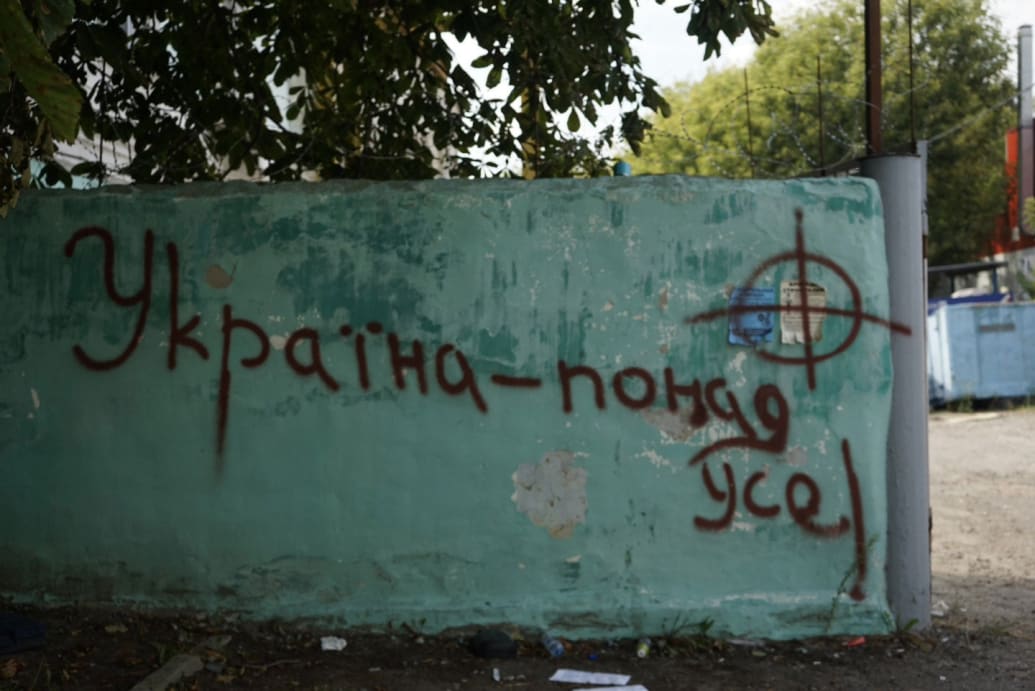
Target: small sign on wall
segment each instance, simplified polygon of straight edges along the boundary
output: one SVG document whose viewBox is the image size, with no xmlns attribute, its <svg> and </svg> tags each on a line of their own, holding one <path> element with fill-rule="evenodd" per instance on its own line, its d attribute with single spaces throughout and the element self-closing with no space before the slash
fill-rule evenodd
<svg viewBox="0 0 1035 691">
<path fill-rule="evenodd" d="M 782 344 L 799 344 L 819 342 L 822 338 L 822 329 L 827 301 L 827 290 L 816 283 L 795 281 L 782 281 L 780 285 L 780 303 L 782 307 L 780 312 L 781 340 Z M 807 296 L 803 300 L 803 292 Z"/>
<path fill-rule="evenodd" d="M 739 287 L 733 289 L 729 299 L 730 314 L 729 323 L 729 344 L 734 345 L 752 346 L 773 341 L 775 292 L 774 288 Z M 760 309 L 752 309 L 755 305 Z"/>
</svg>

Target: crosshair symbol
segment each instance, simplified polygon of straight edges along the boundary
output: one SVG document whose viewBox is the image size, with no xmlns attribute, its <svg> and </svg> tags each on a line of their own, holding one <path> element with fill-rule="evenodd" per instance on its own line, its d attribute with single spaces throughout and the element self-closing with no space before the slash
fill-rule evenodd
<svg viewBox="0 0 1035 691">
<path fill-rule="evenodd" d="M 855 341 L 859 334 L 864 320 L 887 328 L 891 331 L 907 335 L 912 333 L 909 326 L 866 313 L 862 309 L 862 295 L 856 283 L 842 266 L 827 257 L 806 250 L 803 228 L 803 213 L 800 208 L 795 210 L 796 226 L 796 240 L 794 250 L 775 255 L 762 262 L 748 277 L 745 288 L 751 289 L 763 273 L 777 265 L 790 261 L 796 265 L 801 293 L 800 304 L 757 305 L 731 304 L 722 309 L 705 312 L 686 318 L 685 323 L 690 324 L 709 322 L 724 316 L 729 317 L 742 314 L 785 312 L 797 314 L 802 324 L 804 335 L 804 354 L 800 356 L 783 356 L 763 350 L 756 351 L 761 358 L 778 364 L 805 366 L 809 389 L 814 391 L 816 382 L 815 369 L 817 364 L 831 359 L 846 351 Z M 827 306 L 820 307 L 809 304 L 807 267 L 809 263 L 826 267 L 839 277 L 849 290 L 852 304 L 851 310 Z M 851 318 L 851 327 L 844 340 L 831 351 L 817 354 L 811 338 L 811 321 L 815 315 L 831 315 Z"/>
</svg>

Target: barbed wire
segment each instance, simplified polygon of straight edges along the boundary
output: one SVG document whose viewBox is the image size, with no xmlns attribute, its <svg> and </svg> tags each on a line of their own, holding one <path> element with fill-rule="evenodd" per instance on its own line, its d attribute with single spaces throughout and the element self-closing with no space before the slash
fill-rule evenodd
<svg viewBox="0 0 1035 691">
<path fill-rule="evenodd" d="M 815 130 L 803 127 L 802 119 L 820 119 L 804 102 L 820 98 L 849 105 L 860 114 L 874 105 L 868 101 L 824 90 L 823 85 L 836 83 L 826 80 L 809 81 L 795 85 L 765 84 L 752 87 L 730 98 L 714 110 L 701 108 L 680 114 L 675 131 L 665 128 L 656 122 L 649 136 L 686 142 L 693 148 L 682 155 L 696 166 L 701 158 L 708 157 L 707 167 L 722 176 L 741 177 L 745 171 L 728 160 L 747 162 L 753 172 L 762 172 L 769 176 L 793 176 L 840 167 L 865 153 L 866 145 L 860 117 L 849 119 L 860 124 L 849 132 L 843 121 L 832 119 L 822 121 L 822 141 L 837 146 L 831 162 L 817 157 L 804 140 L 806 134 L 816 134 Z M 720 142 L 714 130 L 719 118 L 742 106 L 746 107 L 752 96 L 769 95 L 774 91 L 791 100 L 791 106 L 785 114 L 770 107 L 766 114 L 770 127 L 752 127 L 752 133 L 765 133 L 761 152 L 745 145 L 750 140 L 746 131 L 731 144 Z M 132 142 L 124 142 L 126 151 L 116 151 L 115 141 L 79 141 L 82 149 L 94 148 L 93 159 L 61 147 L 59 159 L 97 162 L 107 175 L 119 175 L 132 157 Z M 974 126 L 1033 86 L 1012 89 L 1006 96 L 961 119 L 946 129 L 925 139 L 933 144 Z M 694 113 L 708 114 L 704 139 L 692 134 L 690 124 Z M 928 81 L 905 91 L 886 93 L 885 101 L 905 98 L 928 87 Z M 112 148 L 112 166 L 97 155 L 97 148 L 103 148 L 106 143 Z M 365 153 L 361 157 L 383 160 L 411 158 L 406 156 L 381 156 Z M 781 148 L 786 151 L 792 147 L 796 156 L 774 156 L 771 152 Z M 210 148 L 203 133 L 195 133 Z M 615 116 L 612 126 L 617 125 L 622 116 Z M 293 160 L 281 167 L 293 165 Z M 781 141 L 788 143 L 782 148 Z"/>
<path fill-rule="evenodd" d="M 694 149 L 688 158 L 696 165 L 699 158 L 714 155 L 706 161 L 709 168 L 723 176 L 743 176 L 744 168 L 737 168 L 715 156 L 733 157 L 747 163 L 753 172 L 758 171 L 761 164 L 767 164 L 768 174 L 793 176 L 840 167 L 865 153 L 867 145 L 861 126 L 853 132 L 846 131 L 843 123 L 837 120 L 822 122 L 822 141 L 835 143 L 842 150 L 832 163 L 817 159 L 803 140 L 804 133 L 815 134 L 815 130 L 806 130 L 801 127 L 800 119 L 807 116 L 809 109 L 799 105 L 803 99 L 823 98 L 846 103 L 862 111 L 875 105 L 865 100 L 821 91 L 824 81 L 792 87 L 776 84 L 768 84 L 749 88 L 725 102 L 715 110 L 702 108 L 680 114 L 676 131 L 665 128 L 656 122 L 650 136 L 682 141 L 692 144 Z M 780 91 L 793 102 L 787 114 L 769 108 L 768 114 L 769 126 L 766 130 L 764 153 L 791 147 L 798 153 L 794 158 L 775 158 L 744 146 L 760 128 L 742 129 L 740 136 L 735 136 L 733 145 L 717 142 L 718 136 L 714 133 L 716 122 L 724 115 L 729 116 L 731 110 L 742 107 L 746 110 L 753 95 Z M 1014 100 L 1027 89 L 1031 90 L 1035 83 L 1012 90 L 1003 98 L 984 106 L 977 112 L 963 118 L 939 133 L 925 138 L 930 144 L 952 136 L 977 124 L 984 118 Z M 906 91 L 886 93 L 885 101 L 907 97 L 928 87 L 931 82 L 927 81 Z M 694 112 L 708 116 L 693 124 L 706 124 L 704 139 L 694 136 L 689 125 Z M 788 143 L 785 147 L 779 147 L 781 137 Z M 728 139 L 730 129 L 723 133 Z"/>
</svg>

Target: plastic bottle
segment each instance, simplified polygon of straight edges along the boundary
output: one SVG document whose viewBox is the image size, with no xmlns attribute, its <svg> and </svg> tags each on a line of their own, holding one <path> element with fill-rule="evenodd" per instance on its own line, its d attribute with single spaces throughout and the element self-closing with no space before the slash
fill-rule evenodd
<svg viewBox="0 0 1035 691">
<path fill-rule="evenodd" d="M 563 643 L 557 639 L 551 636 L 548 632 L 543 632 L 541 639 L 541 643 L 551 656 L 553 658 L 564 656 L 565 650 Z"/>
<path fill-rule="evenodd" d="M 636 647 L 636 654 L 638 658 L 645 658 L 649 655 L 651 647 L 651 640 L 645 637 L 638 640 Z"/>
</svg>

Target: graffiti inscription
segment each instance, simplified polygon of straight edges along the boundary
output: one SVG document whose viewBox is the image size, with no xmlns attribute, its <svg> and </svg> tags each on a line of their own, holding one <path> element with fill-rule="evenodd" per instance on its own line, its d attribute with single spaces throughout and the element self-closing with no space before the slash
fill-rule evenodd
<svg viewBox="0 0 1035 691">
<path fill-rule="evenodd" d="M 800 356 L 785 356 L 759 348 L 755 350 L 760 358 L 779 364 L 805 367 L 809 391 L 816 388 L 816 365 L 841 355 L 855 343 L 864 321 L 886 327 L 893 333 L 911 335 L 909 326 L 863 312 L 861 293 L 856 283 L 844 268 L 827 257 L 808 251 L 805 244 L 802 209 L 796 209 L 795 249 L 770 257 L 753 270 L 740 292 L 748 296 L 765 272 L 783 263 L 792 262 L 797 270 L 797 284 L 803 287 L 802 298 L 795 304 L 765 305 L 735 300 L 725 308 L 694 315 L 684 320 L 691 325 L 710 322 L 723 317 L 733 320 L 762 312 L 793 312 L 802 326 L 804 353 Z M 691 466 L 701 463 L 702 482 L 709 496 L 715 501 L 724 504 L 724 512 L 717 518 L 694 516 L 695 527 L 708 531 L 721 531 L 730 528 L 736 513 L 738 492 L 733 467 L 724 460 L 722 466 L 725 488 L 718 487 L 706 459 L 714 451 L 735 447 L 751 448 L 776 454 L 785 450 L 788 412 L 784 398 L 776 395 L 765 385 L 756 390 L 754 405 L 756 415 L 763 426 L 773 433 L 768 439 L 761 439 L 745 420 L 734 397 L 728 393 L 729 407 L 722 419 L 734 421 L 745 434 L 721 440 L 699 451 L 690 461 Z M 818 523 L 822 498 L 818 484 L 806 473 L 796 472 L 787 479 L 784 495 L 787 510 L 795 524 L 811 535 L 823 538 L 837 538 L 853 529 L 856 579 L 849 593 L 854 600 L 862 600 L 865 596 L 862 586 L 867 574 L 868 559 L 860 485 L 852 461 L 850 445 L 846 438 L 841 445 L 843 467 L 851 501 L 852 519 L 842 515 L 835 523 Z M 807 269 L 810 263 L 825 267 L 835 274 L 847 287 L 851 297 L 851 309 L 812 305 L 805 295 L 804 287 L 809 285 Z M 850 318 L 850 330 L 842 341 L 827 352 L 817 353 L 811 335 L 811 322 L 820 315 L 831 315 Z M 751 515 L 764 519 L 776 518 L 783 509 L 779 504 L 760 505 L 753 496 L 756 486 L 768 479 L 767 471 L 755 471 L 748 476 L 743 488 L 743 504 Z M 802 489 L 806 496 L 804 503 L 799 502 Z"/>
<path fill-rule="evenodd" d="M 635 412 L 653 406 L 661 399 L 669 411 L 677 413 L 688 399 L 691 407 L 689 422 L 697 429 L 712 419 L 736 422 L 743 434 L 711 444 L 696 455 L 695 462 L 721 449 L 740 447 L 779 451 L 785 446 L 789 428 L 788 404 L 775 385 L 763 383 L 754 396 L 754 411 L 770 436 L 762 438 L 744 413 L 734 393 L 726 389 L 727 382 L 722 377 L 681 383 L 674 369 L 666 366 L 659 379 L 642 367 L 625 367 L 607 380 L 596 367 L 557 360 L 555 378 L 560 387 L 563 413 L 573 413 L 579 392 L 588 393 L 596 410 L 608 408 L 608 388 L 617 404 Z M 410 372 L 420 395 L 429 394 L 429 371 L 440 390 L 450 396 L 467 396 L 476 410 L 486 414 L 490 408 L 483 393 L 484 384 L 463 352 L 453 342 L 437 346 L 430 358 L 424 343 L 418 338 L 405 343 L 397 333 L 387 331 L 383 324 L 374 320 L 361 326 L 340 325 L 336 335 L 352 345 L 355 383 L 364 392 L 373 387 L 370 359 L 371 340 L 377 338 L 387 349 L 392 381 L 397 390 L 406 390 Z M 126 365 L 139 346 L 152 303 L 154 283 L 154 233 L 148 229 L 144 236 L 143 274 L 138 292 L 123 296 L 115 287 L 115 243 L 110 231 L 93 225 L 75 232 L 65 245 L 65 256 L 73 257 L 79 244 L 92 238 L 100 242 L 104 249 L 102 275 L 105 291 L 113 303 L 122 308 L 137 310 L 135 327 L 126 346 L 116 356 L 106 359 L 75 344 L 73 354 L 84 368 L 104 372 Z M 224 304 L 221 309 L 216 434 L 216 453 L 221 456 L 225 450 L 231 394 L 236 368 L 230 357 L 235 344 L 245 343 L 249 351 L 236 363 L 246 370 L 261 368 L 269 362 L 272 350 L 269 336 L 259 324 L 236 314 L 232 305 Z M 165 246 L 169 277 L 169 336 L 166 368 L 176 370 L 184 349 L 206 362 L 212 356 L 209 348 L 196 334 L 202 315 L 195 313 L 184 319 L 180 306 L 180 268 L 178 247 L 170 242 Z M 322 354 L 324 340 L 316 329 L 304 326 L 289 334 L 282 349 L 286 366 L 298 376 L 314 378 L 331 393 L 343 388 L 344 373 L 328 369 Z M 544 379 L 493 372 L 488 378 L 489 385 L 505 389 L 529 390 L 542 388 Z"/>
<path fill-rule="evenodd" d="M 608 383 L 597 367 L 558 359 L 555 367 L 564 414 L 575 411 L 577 393 L 588 396 L 596 410 L 607 409 L 609 388 L 616 403 L 634 412 L 662 403 L 668 411 L 684 416 L 692 429 L 700 429 L 712 421 L 729 423 L 736 432 L 702 447 L 688 463 L 701 468 L 701 480 L 709 497 L 722 507 L 718 517 L 694 516 L 695 528 L 712 533 L 730 528 L 740 501 L 750 514 L 766 521 L 778 517 L 784 509 L 801 531 L 820 538 L 838 538 L 852 529 L 855 543 L 856 577 L 850 596 L 862 600 L 867 567 L 864 520 L 860 488 L 847 439 L 842 442 L 842 462 L 851 500 L 851 517 L 840 515 L 833 522 L 820 520 L 822 497 L 818 483 L 805 472 L 794 472 L 785 482 L 783 503 L 761 504 L 755 494 L 760 485 L 769 480 L 768 470 L 751 472 L 739 492 L 733 466 L 722 460 L 721 487 L 709 464 L 716 453 L 738 448 L 777 454 L 786 451 L 792 417 L 786 398 L 776 385 L 764 382 L 755 389 L 751 404 L 753 423 L 737 396 L 722 377 L 684 382 L 672 367 L 665 367 L 660 378 L 642 367 L 627 367 L 613 374 Z M 420 340 L 405 341 L 376 320 L 362 325 L 342 324 L 334 335 L 351 345 L 354 385 L 367 392 L 373 387 L 369 348 L 375 338 L 387 351 L 392 383 L 399 392 L 407 388 L 408 375 L 420 395 L 428 395 L 430 378 L 447 396 L 466 397 L 479 413 L 490 411 L 482 388 L 487 385 L 455 343 L 443 343 L 431 352 Z M 877 323 L 899 333 L 910 333 L 907 327 L 862 312 L 860 290 L 842 267 L 825 257 L 806 251 L 799 212 L 795 250 L 766 259 L 750 276 L 746 284 L 749 289 L 767 270 L 783 262 L 794 262 L 804 284 L 808 262 L 828 267 L 848 286 L 852 301 L 851 309 L 802 305 L 737 305 L 687 318 L 692 325 L 746 312 L 796 310 L 808 334 L 810 318 L 817 313 L 851 318 L 853 324 L 845 340 L 828 352 L 818 353 L 807 338 L 802 357 L 788 357 L 757 349 L 758 356 L 780 364 L 805 366 L 810 390 L 815 388 L 815 366 L 846 351 L 856 339 L 863 321 Z M 75 232 L 64 247 L 65 256 L 72 259 L 80 243 L 95 239 L 103 248 L 102 280 L 107 296 L 117 307 L 136 310 L 136 321 L 125 348 L 108 359 L 87 351 L 78 343 L 73 348 L 74 357 L 86 369 L 103 372 L 125 366 L 140 345 L 151 307 L 154 289 L 155 237 L 151 229 L 144 233 L 142 272 L 139 291 L 120 294 L 115 282 L 115 239 L 107 229 L 90 225 Z M 221 471 L 226 446 L 232 388 L 238 365 L 246 371 L 266 366 L 271 357 L 271 338 L 259 324 L 237 314 L 230 303 L 221 307 L 216 432 L 216 472 Z M 198 336 L 201 314 L 180 315 L 180 250 L 170 241 L 164 246 L 169 278 L 169 336 L 166 368 L 176 370 L 184 349 L 205 362 L 211 358 L 209 347 Z M 313 378 L 330 393 L 341 390 L 347 377 L 341 370 L 330 371 L 322 354 L 327 336 L 308 326 L 292 331 L 283 343 L 284 364 L 299 377 Z M 544 387 L 544 378 L 497 372 L 488 375 L 488 384 L 502 389 L 533 390 Z M 232 364 L 231 351 L 243 338 L 246 354 Z"/>
</svg>

